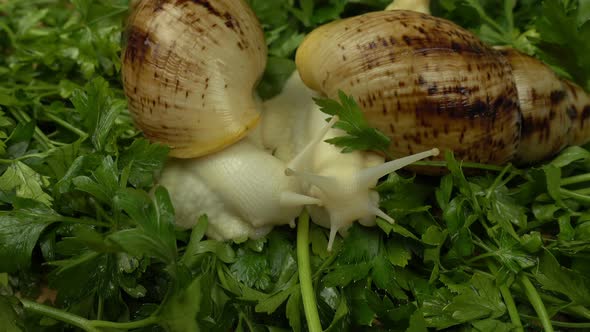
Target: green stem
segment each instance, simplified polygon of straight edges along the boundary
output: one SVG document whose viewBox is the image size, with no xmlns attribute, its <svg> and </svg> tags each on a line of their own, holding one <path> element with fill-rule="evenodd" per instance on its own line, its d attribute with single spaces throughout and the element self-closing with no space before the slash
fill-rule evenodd
<svg viewBox="0 0 590 332">
<path fill-rule="evenodd" d="M 67 312 L 62 310 L 58 309 L 45 305 L 26 299 L 20 299 L 21 303 L 22 303 L 25 310 L 39 314 L 64 322 L 82 329 L 88 332 L 101 332 L 99 329 L 91 325 L 89 320 L 84 318 Z"/>
<path fill-rule="evenodd" d="M 119 7 L 118 10 L 115 10 L 107 14 L 97 18 L 87 23 L 88 25 L 92 25 L 97 23 L 108 18 L 122 14 L 128 11 L 130 9 L 126 7 Z M 117 7 L 112 7 L 115 8 Z"/>
<path fill-rule="evenodd" d="M 588 187 L 586 188 L 574 190 L 572 192 L 582 195 L 589 195 L 590 193 L 590 187 Z"/>
<path fill-rule="evenodd" d="M 488 252 L 471 258 L 467 260 L 466 259 L 466 263 L 470 265 L 475 262 L 482 259 L 492 257 L 498 254 L 495 251 L 493 252 Z"/>
<path fill-rule="evenodd" d="M 481 19 L 494 29 L 499 33 L 503 35 L 505 34 L 504 30 L 497 22 L 487 15 L 487 14 L 484 9 L 479 3 L 472 1 L 468 2 L 470 3 L 471 7 L 475 9 L 478 13 Z"/>
<path fill-rule="evenodd" d="M 539 319 L 543 327 L 545 332 L 553 332 L 554 330 L 548 314 L 544 304 L 539 294 L 536 289 L 527 276 L 521 273 L 520 277 L 520 281 L 524 289 L 526 296 L 536 312 Z"/>
<path fill-rule="evenodd" d="M 561 179 L 560 184 L 561 185 L 563 186 L 571 184 L 583 182 L 590 181 L 590 173 L 584 173 L 586 174 L 582 174 Z"/>
<path fill-rule="evenodd" d="M 5 31 L 10 41 L 10 43 L 13 48 L 17 48 L 16 41 L 15 33 L 11 30 L 9 26 L 3 22 L 0 22 L 0 31 Z"/>
<path fill-rule="evenodd" d="M 492 184 L 488 189 L 486 195 L 486 199 L 490 199 L 489 198 L 494 190 L 501 185 L 502 179 L 504 176 L 512 166 L 510 164 L 506 166 L 496 178 Z M 511 178 L 510 176 L 509 179 Z"/>
<path fill-rule="evenodd" d="M 522 323 L 520 319 L 519 313 L 514 300 L 511 293 L 509 289 L 506 285 L 499 286 L 499 288 L 503 298 L 512 322 L 515 327 L 514 330 L 517 332 L 523 332 L 524 330 Z"/>
<path fill-rule="evenodd" d="M 318 268 L 315 272 L 312 277 L 312 279 L 316 279 L 323 271 L 326 267 L 330 266 L 335 260 L 337 258 L 337 254 L 331 254 Z"/>
<path fill-rule="evenodd" d="M 61 222 L 72 223 L 76 223 L 90 225 L 105 227 L 109 227 L 112 225 L 111 224 L 94 220 L 90 220 L 77 218 L 73 217 L 62 216 L 56 219 Z"/>
<path fill-rule="evenodd" d="M 100 320 L 103 318 L 104 304 L 104 302 L 103 297 L 99 295 L 98 298 L 97 309 L 97 313 L 96 317 L 99 321 Z"/>
<path fill-rule="evenodd" d="M 57 308 L 41 304 L 31 300 L 25 299 L 20 299 L 21 302 L 25 310 L 46 316 L 80 328 L 88 332 L 102 332 L 101 328 L 108 328 L 126 330 L 135 329 L 156 324 L 158 321 L 158 316 L 151 316 L 141 320 L 129 322 L 115 322 L 99 320 L 90 320 Z"/>
<path fill-rule="evenodd" d="M 53 121 L 57 123 L 63 127 L 71 131 L 76 134 L 82 138 L 86 138 L 89 136 L 85 132 L 73 126 L 67 122 L 55 115 L 50 113 L 45 113 L 46 116 Z"/>
<path fill-rule="evenodd" d="M 524 330 L 520 318 L 518 310 L 511 292 L 506 284 L 501 284 L 499 288 L 503 298 L 510 317 L 512 322 L 515 327 L 515 332 L 524 332 Z M 488 259 L 488 266 L 493 274 L 497 274 L 497 268 L 494 262 Z"/>
<path fill-rule="evenodd" d="M 576 317 L 585 319 L 590 320 L 590 310 L 585 307 L 581 305 L 568 305 L 561 310 L 567 314 L 576 316 Z M 562 306 L 566 304 L 563 300 L 547 294 L 541 293 L 540 295 L 543 301 L 547 303 L 551 303 L 556 304 Z"/>
<path fill-rule="evenodd" d="M 100 204 L 94 200 L 90 203 L 94 206 L 96 213 L 97 218 L 96 223 L 98 223 L 98 225 L 103 225 L 109 227 L 114 226 L 116 230 L 116 228 L 118 224 L 115 220 L 114 218 L 116 218 L 118 214 L 117 210 L 114 211 L 114 216 L 112 217 L 108 215 L 108 214 Z M 102 218 L 109 222 L 107 223 L 106 223 L 100 220 Z"/>
<path fill-rule="evenodd" d="M 308 326 L 310 332 L 321 332 L 322 328 L 320 320 L 312 282 L 309 249 L 309 214 L 304 210 L 301 214 L 298 221 L 297 240 L 297 254 L 298 266 L 300 285 L 304 310 Z"/>
<path fill-rule="evenodd" d="M 589 203 L 590 203 L 590 196 L 589 196 L 573 191 L 562 188 L 560 188 L 560 193 L 565 196 L 568 197 L 576 199 L 582 202 Z"/>
<path fill-rule="evenodd" d="M 590 328 L 590 323 L 576 323 L 568 322 L 554 321 L 550 321 L 554 326 L 572 328 L 576 328 L 585 329 Z M 520 314 L 523 318 L 535 320 L 539 320 L 539 318 L 537 317 L 524 314 Z"/>
<path fill-rule="evenodd" d="M 475 245 L 479 246 L 481 248 L 490 253 L 493 252 L 494 252 L 498 249 L 492 248 L 490 247 L 483 242 L 477 235 L 474 234 L 472 235 L 475 240 L 473 241 Z M 478 255 L 477 257 L 479 257 Z"/>
<path fill-rule="evenodd" d="M 461 162 L 461 167 L 466 168 L 472 168 L 486 170 L 501 172 L 505 168 L 500 166 L 494 165 L 484 164 L 472 162 Z M 413 165 L 422 166 L 443 167 L 447 167 L 448 163 L 445 161 L 418 161 L 413 163 Z"/>
<path fill-rule="evenodd" d="M 43 133 L 39 127 L 35 126 L 34 133 L 34 137 L 45 150 L 50 150 L 54 147 L 49 138 Z M 31 119 L 24 111 L 18 110 L 9 109 L 11 115 L 15 118 L 20 122 L 27 123 L 31 121 Z"/>
<path fill-rule="evenodd" d="M 34 153 L 26 155 L 24 155 L 20 157 L 12 159 L 0 159 L 0 164 L 10 164 L 14 162 L 25 160 L 31 158 L 42 158 L 40 159 L 47 157 L 49 153 L 51 150 L 48 151 L 43 153 Z"/>
<path fill-rule="evenodd" d="M 146 318 L 141 320 L 126 322 L 113 322 L 109 321 L 95 320 L 89 321 L 90 325 L 96 328 L 107 328 L 127 330 L 134 329 L 154 325 L 158 322 L 158 316 L 150 316 Z"/>
</svg>

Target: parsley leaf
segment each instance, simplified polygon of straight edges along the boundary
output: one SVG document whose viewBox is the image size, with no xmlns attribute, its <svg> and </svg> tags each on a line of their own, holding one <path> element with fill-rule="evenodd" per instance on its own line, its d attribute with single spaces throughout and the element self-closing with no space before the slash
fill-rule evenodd
<svg viewBox="0 0 590 332">
<path fill-rule="evenodd" d="M 49 181 L 47 177 L 41 175 L 24 163 L 20 161 L 13 162 L 0 177 L 0 191 L 8 191 L 15 190 L 18 197 L 32 199 L 40 202 L 48 206 L 51 206 L 52 197 L 43 190 L 43 187 L 47 187 L 49 185 Z"/>
<path fill-rule="evenodd" d="M 463 284 L 459 290 L 459 294 L 453 297 L 444 290 L 426 300 L 423 308 L 425 317 L 428 325 L 432 327 L 443 328 L 449 327 L 464 322 L 485 318 L 497 318 L 501 316 L 505 313 L 506 308 L 501 298 L 500 292 L 495 286 L 493 281 L 482 275 L 476 274 L 471 279 L 469 283 Z"/>
<path fill-rule="evenodd" d="M 137 139 L 132 143 L 130 147 L 123 151 L 119 160 L 120 170 L 130 166 L 128 182 L 137 188 L 145 188 L 151 185 L 154 181 L 157 171 L 163 167 L 168 155 L 169 147 L 157 144 L 150 144 L 146 139 Z"/>
<path fill-rule="evenodd" d="M 249 287 L 253 287 L 262 290 L 267 289 L 271 284 L 271 272 L 268 259 L 264 255 L 253 252 L 250 250 L 238 250 L 236 261 L 232 264 L 231 269 L 232 274 L 241 282 L 242 282 Z"/>
<path fill-rule="evenodd" d="M 73 302 L 77 302 L 98 292 L 104 297 L 111 297 L 118 296 L 118 268 L 116 264 L 116 257 L 113 255 L 99 253 L 91 251 L 85 251 L 74 258 L 63 261 L 53 262 L 53 264 L 59 266 L 49 274 L 49 283 L 52 288 L 58 290 L 58 302 L 64 303 Z"/>
<path fill-rule="evenodd" d="M 72 102 L 84 121 L 85 128 L 91 136 L 93 144 L 97 151 L 101 151 L 108 148 L 112 151 L 114 142 L 116 135 L 110 135 L 117 117 L 124 107 L 126 103 L 122 100 L 117 100 L 113 98 L 112 93 L 107 82 L 103 78 L 99 77 L 89 82 L 85 87 L 85 91 L 78 89 L 73 91 L 71 99 Z"/>
<path fill-rule="evenodd" d="M 204 289 L 201 281 L 203 277 L 198 277 L 191 281 L 189 286 L 179 293 L 174 295 L 168 302 L 164 304 L 162 312 L 158 315 L 162 321 L 158 324 L 165 327 L 170 331 L 193 331 L 198 332 L 200 329 L 196 319 L 201 307 L 201 301 Z"/>
<path fill-rule="evenodd" d="M 338 93 L 340 102 L 331 99 L 323 98 L 314 98 L 315 102 L 319 106 L 321 111 L 332 116 L 338 116 L 339 118 L 334 127 L 344 131 L 349 134 L 328 139 L 325 141 L 343 148 L 342 153 L 351 152 L 355 150 L 370 150 L 387 151 L 390 144 L 390 138 L 376 129 L 370 126 L 364 117 L 362 111 L 352 96 L 348 96 L 342 91 Z"/>
<path fill-rule="evenodd" d="M 110 156 L 106 156 L 102 161 L 98 168 L 92 172 L 92 177 L 84 176 L 80 176 L 73 179 L 73 182 L 77 189 L 86 192 L 103 203 L 107 204 L 111 204 L 114 197 L 119 188 L 119 181 L 114 161 Z"/>
<path fill-rule="evenodd" d="M 541 59 L 562 70 L 576 82 L 590 92 L 590 60 L 587 55 L 590 53 L 590 46 L 587 42 L 590 38 L 590 8 L 584 0 L 576 1 L 572 1 L 578 5 L 573 9 L 568 8 L 565 1 L 551 0 L 544 0 L 541 13 L 538 18 L 535 25 L 539 35 L 539 40 L 538 44 L 539 50 L 538 54 Z"/>
<path fill-rule="evenodd" d="M 435 16 L 442 16 L 450 19 L 465 28 L 469 28 L 484 41 L 491 45 L 509 45 L 524 53 L 532 55 L 535 51 L 534 40 L 538 35 L 533 26 L 533 22 L 539 9 L 534 0 L 522 0 L 518 1 L 512 0 L 495 1 L 483 0 L 443 0 L 439 2 L 433 2 L 433 12 Z"/>
<path fill-rule="evenodd" d="M 116 206 L 126 212 L 139 227 L 135 228 L 122 230 L 110 235 L 109 238 L 121 246 L 128 252 L 138 256 L 145 255 L 156 258 L 167 264 L 173 264 L 177 255 L 176 248 L 176 238 L 174 234 L 174 213 L 171 201 L 166 190 L 162 187 L 157 187 L 153 200 L 145 192 L 132 189 L 125 189 L 118 192 L 114 199 Z"/>
<path fill-rule="evenodd" d="M 535 274 L 536 279 L 540 282 L 543 288 L 561 293 L 565 295 L 576 303 L 586 306 L 590 306 L 590 279 L 586 276 L 577 272 L 577 271 L 568 269 L 560 265 L 556 258 L 546 251 L 541 257 L 541 261 L 539 263 L 539 269 Z"/>
<path fill-rule="evenodd" d="M 14 211 L 0 211 L 0 271 L 14 272 L 20 269 L 25 269 L 29 267 L 31 263 L 31 255 L 39 237 L 43 230 L 51 224 L 60 220 L 60 216 L 50 209 L 43 205 L 27 204 L 28 206 L 15 207 Z"/>
<path fill-rule="evenodd" d="M 17 301 L 13 298 L 7 297 L 0 294 L 0 319 L 3 323 L 3 328 L 5 332 L 20 332 L 25 331 L 25 329 L 21 322 L 22 310 Z"/>
</svg>

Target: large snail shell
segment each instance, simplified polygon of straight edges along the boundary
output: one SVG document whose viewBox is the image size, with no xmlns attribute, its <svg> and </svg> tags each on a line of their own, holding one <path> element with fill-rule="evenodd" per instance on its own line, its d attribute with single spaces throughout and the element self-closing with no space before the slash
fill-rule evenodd
<svg viewBox="0 0 590 332">
<path fill-rule="evenodd" d="M 448 21 L 416 12 L 395 10 L 370 13 L 330 23 L 315 30 L 304 40 L 297 53 L 296 62 L 304 82 L 313 89 L 324 93 L 332 99 L 340 89 L 356 98 L 371 124 L 392 138 L 392 156 L 407 155 L 429 149 L 434 145 L 443 149 L 451 149 L 461 158 L 483 162 L 503 163 L 511 160 L 517 151 L 521 120 L 516 87 L 511 77 L 511 67 L 504 57 L 498 56 L 499 52 L 488 47 L 469 32 Z"/>
<path fill-rule="evenodd" d="M 265 67 L 267 51 L 262 29 L 253 13 L 244 0 L 220 0 L 216 1 L 198 0 L 142 0 L 136 5 L 128 23 L 126 48 L 123 53 L 122 69 L 124 86 L 135 123 L 150 140 L 170 145 L 172 156 L 184 158 L 196 157 L 219 150 L 243 137 L 258 122 L 259 114 L 252 92 Z"/>
<path fill-rule="evenodd" d="M 392 138 L 391 154 L 395 156 L 411 154 L 435 145 L 443 150 L 452 149 L 458 158 L 477 162 L 499 164 L 514 160 L 523 163 L 535 162 L 556 153 L 566 145 L 585 143 L 590 137 L 590 101 L 582 89 L 572 83 L 558 79 L 551 69 L 535 59 L 510 50 L 496 50 L 484 44 L 473 34 L 449 21 L 420 13 L 396 10 L 371 13 L 327 24 L 311 32 L 298 49 L 296 61 L 303 80 L 310 87 L 332 98 L 336 97 L 339 89 L 355 97 L 371 124 Z"/>
</svg>

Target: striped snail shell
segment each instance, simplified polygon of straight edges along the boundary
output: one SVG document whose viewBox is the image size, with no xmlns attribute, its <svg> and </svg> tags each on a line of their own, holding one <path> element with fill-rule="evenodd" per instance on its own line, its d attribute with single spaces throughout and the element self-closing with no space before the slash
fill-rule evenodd
<svg viewBox="0 0 590 332">
<path fill-rule="evenodd" d="M 447 20 L 412 11 L 394 10 L 369 13 L 329 23 L 314 30 L 306 38 L 297 51 L 296 64 L 304 82 L 311 88 L 333 98 L 342 90 L 356 99 L 365 113 L 369 123 L 392 138 L 390 153 L 394 157 L 416 153 L 434 145 L 443 150 L 452 150 L 458 159 L 483 163 L 502 164 L 512 161 L 532 163 L 553 155 L 565 146 L 586 143 L 590 137 L 590 98 L 581 88 L 572 83 L 560 79 L 546 66 L 537 60 L 512 50 L 499 50 L 489 47 L 470 32 Z"/>
<path fill-rule="evenodd" d="M 246 2 L 242 0 L 220 0 L 216 1 L 198 0 L 142 0 L 135 4 L 127 29 L 127 44 L 123 53 L 122 72 L 124 87 L 136 126 L 151 140 L 170 145 L 172 157 L 192 158 L 218 151 L 242 138 L 258 121 L 260 116 L 254 94 L 254 89 L 265 68 L 267 53 L 263 32 L 254 14 Z"/>
</svg>

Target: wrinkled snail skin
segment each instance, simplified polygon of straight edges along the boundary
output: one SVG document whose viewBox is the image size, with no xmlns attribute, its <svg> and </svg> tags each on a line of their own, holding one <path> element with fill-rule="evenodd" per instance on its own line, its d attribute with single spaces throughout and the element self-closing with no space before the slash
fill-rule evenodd
<svg viewBox="0 0 590 332">
<path fill-rule="evenodd" d="M 567 144 L 579 144 L 587 141 L 589 134 L 587 119 L 590 114 L 587 95 L 572 83 L 560 81 L 546 66 L 531 58 L 516 56 L 517 52 L 496 50 L 486 45 L 470 32 L 447 20 L 411 11 L 396 10 L 370 13 L 329 23 L 311 32 L 302 43 L 296 54 L 296 64 L 303 80 L 307 86 L 332 98 L 341 90 L 354 97 L 365 113 L 369 123 L 392 138 L 391 154 L 395 157 L 412 154 L 429 148 L 434 141 L 441 150 L 452 150 L 457 158 L 481 163 L 504 164 L 513 160 L 529 163 L 549 157 Z M 423 173 L 439 173 L 435 168 L 414 168 Z"/>
<path fill-rule="evenodd" d="M 208 237 L 218 240 L 258 238 L 266 234 L 271 230 L 273 226 L 268 226 L 257 229 L 243 219 L 235 210 L 231 209 L 219 194 L 213 190 L 208 182 L 197 174 L 193 162 L 198 159 L 170 159 L 159 178 L 159 184 L 167 188 L 175 210 L 175 222 L 178 227 L 186 229 L 193 227 L 201 215 L 207 215 L 209 221 L 206 233 Z"/>
<path fill-rule="evenodd" d="M 263 235 L 271 229 L 273 225 L 292 224 L 303 208 L 303 203 L 294 197 L 301 189 L 297 179 L 284 175 L 285 163 L 258 147 L 248 139 L 244 139 L 219 152 L 199 158 L 173 160 L 167 164 L 160 179 L 160 184 L 168 188 L 175 208 L 182 212 L 177 218 L 177 224 L 187 227 L 193 226 L 200 214 L 208 214 L 212 230 L 207 232 L 215 238 L 224 240 L 239 237 L 247 237 L 254 238 Z M 194 206 L 186 207 L 187 195 L 194 195 L 190 200 Z M 188 188 L 182 181 L 187 181 L 191 183 Z"/>
<path fill-rule="evenodd" d="M 254 87 L 264 70 L 267 56 L 267 50 L 262 30 L 255 16 L 244 0 L 196 1 L 177 0 L 142 0 L 136 3 L 128 22 L 125 48 L 122 61 L 122 72 L 124 87 L 136 126 L 151 140 L 168 145 L 172 148 L 171 156 L 182 158 L 192 158 L 220 150 L 244 137 L 259 120 L 259 114 L 253 92 Z"/>
</svg>

